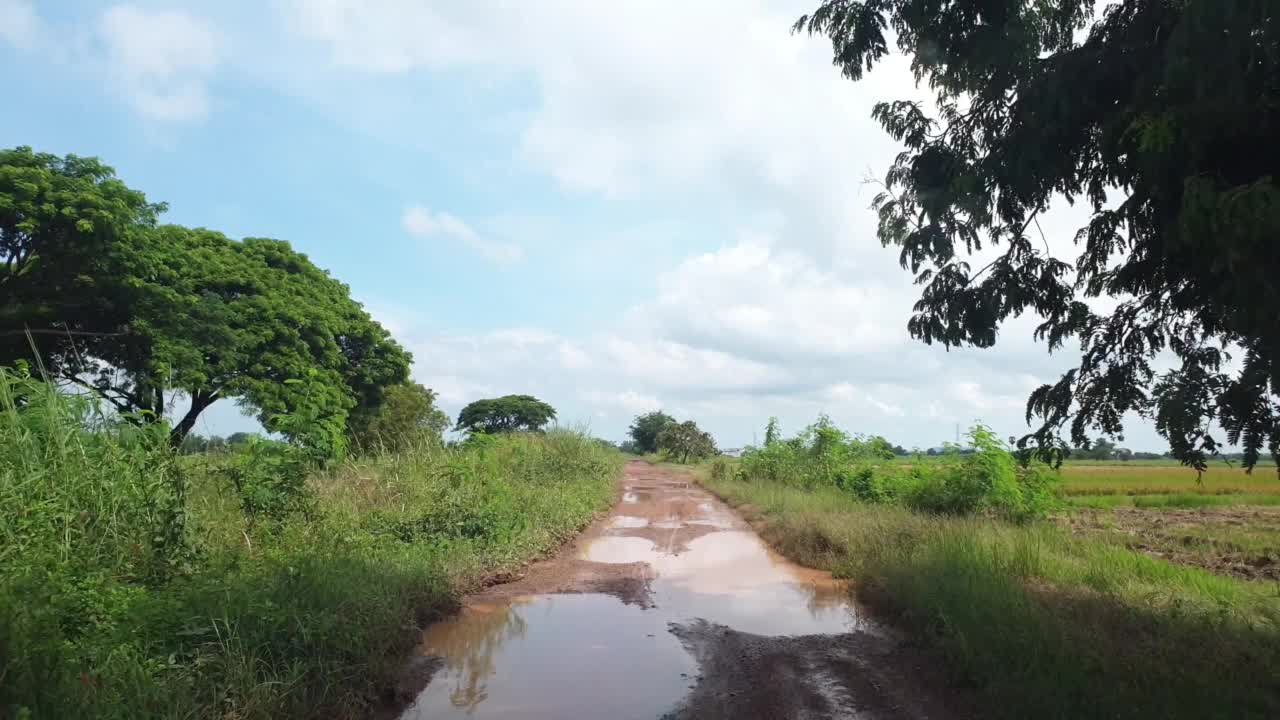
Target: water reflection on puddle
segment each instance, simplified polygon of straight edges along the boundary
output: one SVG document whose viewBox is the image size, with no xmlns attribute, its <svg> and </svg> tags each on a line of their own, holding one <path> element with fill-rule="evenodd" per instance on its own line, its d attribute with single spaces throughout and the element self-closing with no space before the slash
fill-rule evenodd
<svg viewBox="0 0 1280 720">
<path fill-rule="evenodd" d="M 412 720 L 457 717 L 571 718 L 575 717 L 654 718 L 673 708 L 688 690 L 696 665 L 668 629 L 668 623 L 685 623 L 699 618 L 758 635 L 792 635 L 849 632 L 859 625 L 845 588 L 826 574 L 794 566 L 770 550 L 752 531 L 725 529 L 734 526 L 733 516 L 703 493 L 677 488 L 655 490 L 627 487 L 623 499 L 631 513 L 610 518 L 610 532 L 591 541 L 581 550 L 581 559 L 601 563 L 649 563 L 656 577 L 651 582 L 653 608 L 643 609 L 607 595 L 549 595 L 524 598 L 513 603 L 470 608 L 455 619 L 433 625 L 425 634 L 423 652 L 444 658 L 444 666 L 403 717 Z"/>
<path fill-rule="evenodd" d="M 649 525 L 649 520 L 641 517 L 621 515 L 610 517 L 609 527 L 613 529 L 632 529 L 643 528 Z M 654 526 L 662 527 L 659 524 Z"/>
<path fill-rule="evenodd" d="M 606 563 L 647 562 L 658 575 L 653 584 L 654 599 L 660 611 L 679 623 L 699 617 L 747 632 L 770 635 L 785 635 L 847 632 L 853 628 L 857 619 L 848 603 L 846 587 L 823 574 L 796 567 L 773 553 L 754 533 L 747 531 L 721 531 L 694 538 L 681 553 L 672 552 L 650 540 L 638 537 L 601 537 L 590 543 L 583 554 L 584 559 Z"/>
<path fill-rule="evenodd" d="M 694 662 L 668 629 L 664 615 L 627 605 L 608 595 L 547 595 L 521 599 L 507 606 L 471 608 L 455 619 L 433 625 L 424 636 L 423 651 L 443 657 L 445 665 L 402 717 L 408 720 L 444 718 L 643 718 L 650 720 L 670 709 L 686 690 L 696 669 Z"/>
</svg>

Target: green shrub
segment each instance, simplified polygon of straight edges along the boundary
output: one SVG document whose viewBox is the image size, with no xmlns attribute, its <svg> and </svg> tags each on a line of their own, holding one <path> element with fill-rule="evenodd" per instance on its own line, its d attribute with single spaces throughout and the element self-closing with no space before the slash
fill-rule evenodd
<svg viewBox="0 0 1280 720">
<path fill-rule="evenodd" d="M 277 523 L 294 514 L 306 514 L 314 510 L 314 502 L 307 486 L 307 478 L 315 468 L 305 452 L 290 444 L 254 437 L 231 453 L 221 463 L 219 470 L 230 482 L 250 523 L 263 517 Z"/>
<path fill-rule="evenodd" d="M 291 443 L 259 440 L 218 456 L 180 456 L 171 449 L 162 425 L 136 428 L 21 372 L 0 371 L 0 718 L 258 718 L 365 717 L 388 691 L 415 639 L 412 626 L 438 616 L 462 593 L 495 573 L 508 572 L 562 542 L 608 504 L 622 457 L 579 433 L 507 435 L 451 451 L 431 443 L 407 452 L 341 460 L 341 437 L 330 423 L 313 432 L 302 419 L 282 418 L 275 426 Z"/>
<path fill-rule="evenodd" d="M 1051 489 L 1057 473 L 1044 464 L 1021 465 L 991 430 L 979 424 L 970 430 L 971 451 L 961 452 L 958 447 L 939 457 L 914 457 L 909 467 L 892 463 L 892 446 L 881 437 L 852 436 L 838 429 L 824 416 L 793 438 L 771 442 L 760 448 L 747 448 L 739 465 L 739 476 L 745 480 L 773 482 L 810 489 L 835 486 L 868 503 L 900 503 L 912 509 L 932 514 L 964 515 L 988 511 L 1017 522 L 1044 516 L 1056 503 Z"/>
</svg>

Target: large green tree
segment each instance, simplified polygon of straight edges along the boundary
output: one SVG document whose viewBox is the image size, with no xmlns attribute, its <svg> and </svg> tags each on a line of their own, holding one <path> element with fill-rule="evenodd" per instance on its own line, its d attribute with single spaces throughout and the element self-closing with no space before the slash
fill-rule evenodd
<svg viewBox="0 0 1280 720">
<path fill-rule="evenodd" d="M 165 206 L 148 202 L 144 194 L 126 186 L 111 170 L 96 159 L 35 153 L 29 146 L 0 151 L 0 296 L 0 362 L 30 356 L 29 334 L 39 337 L 45 362 L 56 368 L 75 355 L 78 346 L 88 350 L 106 335 L 117 343 L 129 321 L 129 309 L 119 296 L 105 291 L 121 273 L 119 247 L 134 240 L 136 234 L 153 225 Z"/>
<path fill-rule="evenodd" d="M 375 407 L 364 408 L 352 413 L 350 424 L 356 445 L 366 449 L 380 449 L 394 451 L 404 450 L 423 438 L 439 442 L 443 433 L 450 426 L 450 418 L 436 406 L 436 392 L 417 383 L 407 382 L 386 388 L 381 404 Z"/>
<path fill-rule="evenodd" d="M 667 426 L 676 422 L 675 418 L 659 410 L 637 415 L 629 428 L 628 432 L 633 441 L 637 453 L 642 454 L 656 452 L 658 448 L 657 439 L 660 432 Z"/>
<path fill-rule="evenodd" d="M 1090 427 L 1121 437 L 1123 416 L 1132 411 L 1152 418 L 1179 460 L 1199 468 L 1220 449 L 1213 422 L 1225 427 L 1227 440 L 1243 445 L 1245 466 L 1253 467 L 1263 447 L 1280 454 L 1280 282 L 1280 25 L 1280 5 L 1273 0 L 1125 0 L 1105 5 L 1086 0 L 826 0 L 796 28 L 831 38 L 835 63 L 855 81 L 889 53 L 891 42 L 911 59 L 914 75 L 936 93 L 936 109 L 911 100 L 879 103 L 872 114 L 906 148 L 886 174 L 885 191 L 878 199 L 880 241 L 901 248 L 901 262 L 924 288 L 907 328 L 918 339 L 952 345 L 992 346 L 1002 321 L 1028 311 L 1044 319 L 1035 333 L 1053 348 L 1079 342 L 1079 366 L 1031 394 L 1026 414 L 1035 431 L 1021 440 L 1052 456 L 1065 447 L 1062 428 L 1081 446 Z M 1057 196 L 1088 204 L 1093 217 L 1075 236 L 1080 253 L 1070 262 L 1051 256 L 1036 220 Z M 995 256 L 977 269 L 969 256 L 983 250 Z M 1168 350 L 1176 361 L 1162 372 L 1156 357 Z"/>
<path fill-rule="evenodd" d="M 539 431 L 556 417 L 556 411 L 552 406 L 530 395 L 508 395 L 502 397 L 475 401 L 464 407 L 459 415 L 455 430 L 493 434 L 507 432 L 532 432 Z"/>
<path fill-rule="evenodd" d="M 154 225 L 159 208 L 115 179 L 111 170 L 94 161 L 34 154 L 23 148 L 0 155 L 0 237 L 8 263 L 0 277 L 1 323 L 0 364 L 24 359 L 39 364 L 52 378 L 91 390 L 121 412 L 142 422 L 176 416 L 171 440 L 178 445 L 204 410 L 221 399 L 235 399 L 271 428 L 276 417 L 301 410 L 340 426 L 350 412 L 379 405 L 385 387 L 406 381 L 410 356 L 351 298 L 348 288 L 282 241 L 258 238 L 235 241 L 213 231 Z M 169 407 L 179 397 L 186 409 Z"/>
</svg>

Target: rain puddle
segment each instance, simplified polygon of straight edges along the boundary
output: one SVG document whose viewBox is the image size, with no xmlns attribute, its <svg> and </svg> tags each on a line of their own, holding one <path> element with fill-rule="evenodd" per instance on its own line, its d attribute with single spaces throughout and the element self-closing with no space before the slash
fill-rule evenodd
<svg viewBox="0 0 1280 720">
<path fill-rule="evenodd" d="M 586 547 L 583 558 L 590 561 L 615 564 L 647 562 L 657 574 L 652 587 L 656 608 L 678 623 L 700 618 L 756 634 L 773 635 L 829 634 L 847 632 L 855 628 L 857 619 L 847 601 L 847 592 L 842 584 L 821 573 L 794 566 L 772 552 L 752 531 L 717 531 L 693 539 L 679 553 L 645 538 L 612 536 L 597 538 Z"/>
<path fill-rule="evenodd" d="M 502 603 L 472 606 L 456 618 L 433 625 L 425 634 L 422 651 L 444 661 L 432 680 L 403 717 L 409 720 L 458 717 L 569 718 L 573 717 L 656 718 L 675 707 L 694 685 L 697 669 L 690 655 L 669 629 L 670 623 L 685 624 L 701 619 L 747 633 L 768 636 L 834 634 L 863 629 L 843 585 L 826 574 L 794 566 L 776 554 L 706 492 L 681 482 L 624 489 L 622 513 L 611 517 L 603 533 L 580 546 L 577 561 L 595 567 L 645 563 L 651 568 L 650 597 L 653 607 L 642 607 L 605 594 L 534 595 Z"/>
<path fill-rule="evenodd" d="M 697 667 L 678 639 L 669 632 L 663 615 L 623 604 L 610 595 L 539 595 L 494 608 L 471 608 L 455 619 L 429 627 L 424 640 L 431 653 L 444 657 L 444 665 L 402 717 L 406 720 L 446 718 L 532 718 L 553 720 L 594 717 L 652 719 L 661 715 L 687 690 Z"/>
<path fill-rule="evenodd" d="M 612 529 L 629 529 L 642 528 L 647 526 L 651 523 L 648 519 L 640 517 L 624 515 L 618 515 L 610 517 L 609 526 Z M 659 527 L 661 525 L 654 525 Z"/>
</svg>

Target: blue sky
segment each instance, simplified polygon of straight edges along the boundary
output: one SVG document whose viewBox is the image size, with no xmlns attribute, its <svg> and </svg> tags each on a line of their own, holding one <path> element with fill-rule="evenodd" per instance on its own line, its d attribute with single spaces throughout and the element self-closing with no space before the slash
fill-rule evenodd
<svg viewBox="0 0 1280 720">
<path fill-rule="evenodd" d="M 880 175 L 898 149 L 868 117 L 875 100 L 921 97 L 902 58 L 892 58 L 859 85 L 840 79 L 822 41 L 790 35 L 788 25 L 814 2 L 743 0 L 576 2 L 289 0 L 212 3 L 0 0 L 0 78 L 8 106 L 0 118 L 0 143 L 103 157 L 131 185 L 170 205 L 168 221 L 217 229 L 230 235 L 282 237 L 351 286 L 354 295 L 415 354 L 414 377 L 437 391 L 451 414 L 472 399 L 511 392 L 532 392 L 558 407 L 563 422 L 589 425 L 599 436 L 621 438 L 633 414 L 658 407 L 700 421 L 725 447 L 749 443 L 771 414 L 793 431 L 824 411 L 853 431 L 881 433 L 906 446 L 934 446 L 979 417 L 1004 434 L 1021 433 L 1025 393 L 1067 367 L 1070 357 L 1051 357 L 1030 339 L 1031 317 L 1013 321 L 995 350 L 947 352 L 912 342 L 904 330 L 914 293 L 909 278 L 876 239 L 868 177 Z M 1082 212 L 1065 207 L 1044 224 L 1055 250 L 1068 251 Z M 251 425 L 227 402 L 208 412 L 201 431 L 224 433 Z M 1133 423 L 1127 444 L 1140 449 L 1164 447 L 1149 426 Z"/>
</svg>

